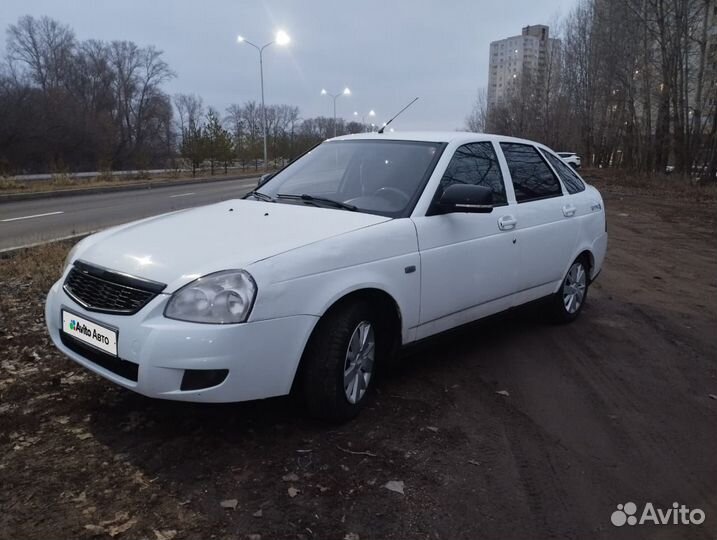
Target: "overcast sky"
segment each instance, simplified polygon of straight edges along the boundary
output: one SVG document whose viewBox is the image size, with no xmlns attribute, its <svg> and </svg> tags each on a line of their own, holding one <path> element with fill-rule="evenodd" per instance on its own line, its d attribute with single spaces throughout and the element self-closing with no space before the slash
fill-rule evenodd
<svg viewBox="0 0 717 540">
<path fill-rule="evenodd" d="M 353 95 L 338 99 L 338 115 L 345 118 L 374 109 L 383 122 L 416 95 L 421 99 L 394 124 L 397 129 L 460 129 L 473 103 L 477 88 L 486 85 L 489 42 L 520 33 L 521 27 L 530 24 L 549 24 L 569 11 L 576 0 L 515 0 L 503 1 L 461 0 L 262 1 L 224 0 L 1 0 L 0 27 L 4 30 L 24 14 L 47 15 L 73 27 L 78 39 L 127 40 L 160 48 L 178 77 L 164 86 L 169 93 L 198 93 L 206 103 L 222 111 L 230 104 L 260 98 L 258 54 L 253 47 L 236 44 L 237 33 L 260 45 L 272 40 L 276 30 L 284 29 L 293 39 L 288 47 L 270 46 L 265 52 L 265 93 L 267 103 L 285 103 L 300 106 L 301 117 L 332 115 L 332 99 L 319 95 L 322 88 L 335 93 L 348 86 Z M 5 52 L 4 36 L 0 51 Z"/>
</svg>

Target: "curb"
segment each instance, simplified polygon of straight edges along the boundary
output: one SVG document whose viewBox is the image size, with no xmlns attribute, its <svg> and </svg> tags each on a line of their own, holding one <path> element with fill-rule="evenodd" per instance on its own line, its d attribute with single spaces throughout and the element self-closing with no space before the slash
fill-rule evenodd
<svg viewBox="0 0 717 540">
<path fill-rule="evenodd" d="M 252 174 L 253 175 L 216 178 L 191 178 L 174 181 L 149 181 L 124 185 L 110 186 L 102 186 L 52 191 L 25 193 L 0 194 L 0 204 L 7 202 L 13 202 L 46 198 L 52 198 L 81 195 L 148 189 L 197 184 L 214 183 L 241 180 L 256 179 L 260 178 L 260 175 Z"/>
</svg>

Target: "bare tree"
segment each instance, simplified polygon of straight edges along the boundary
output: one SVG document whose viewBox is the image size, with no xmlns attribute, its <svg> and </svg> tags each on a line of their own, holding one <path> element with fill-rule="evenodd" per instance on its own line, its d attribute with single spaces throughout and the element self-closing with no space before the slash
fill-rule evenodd
<svg viewBox="0 0 717 540">
<path fill-rule="evenodd" d="M 72 61 L 76 43 L 74 34 L 70 28 L 48 17 L 35 18 L 29 15 L 20 18 L 18 22 L 8 27 L 8 53 L 11 61 L 24 63 L 28 67 L 31 78 L 45 92 L 61 85 Z"/>
<path fill-rule="evenodd" d="M 117 146 L 117 154 L 125 153 L 130 156 L 135 155 L 144 142 L 146 136 L 147 120 L 158 105 L 157 101 L 164 99 L 160 85 L 175 76 L 161 57 L 161 52 L 152 47 L 142 48 L 131 42 L 123 41 L 115 41 L 110 44 L 109 53 L 109 60 L 115 72 L 115 82 L 114 87 L 117 106 L 117 118 L 120 129 L 120 140 Z"/>
<path fill-rule="evenodd" d="M 7 28 L 7 56 L 2 73 L 2 89 L 0 93 L 0 109 L 12 111 L 0 123 L 0 154 L 12 170 L 54 170 L 59 169 L 92 170 L 125 166 L 142 168 L 151 163 L 162 165 L 175 150 L 172 104 L 160 86 L 174 75 L 162 58 L 161 52 L 151 47 L 142 48 L 131 42 L 107 43 L 95 40 L 78 43 L 71 29 L 50 18 L 25 16 Z"/>
<path fill-rule="evenodd" d="M 199 125 L 204 114 L 204 106 L 201 97 L 193 94 L 176 94 L 174 97 L 174 105 L 176 109 L 178 118 L 178 129 L 182 132 L 192 126 Z"/>
<path fill-rule="evenodd" d="M 471 113 L 465 118 L 465 127 L 467 131 L 479 133 L 486 131 L 487 125 L 487 89 L 483 87 L 478 90 Z"/>
<path fill-rule="evenodd" d="M 583 155 L 584 163 L 602 166 L 618 166 L 631 169 L 664 171 L 667 164 L 672 162 L 678 172 L 696 174 L 717 161 L 715 140 L 717 114 L 714 106 L 717 94 L 715 59 L 710 60 L 710 46 L 709 9 L 715 9 L 714 0 L 580 0 L 560 25 L 562 46 L 550 55 L 543 73 L 546 85 L 534 79 L 527 69 L 514 81 L 504 103 L 490 109 L 487 121 L 489 131 L 537 139 L 552 146 L 579 150 Z M 717 54 L 717 43 L 712 46 Z"/>
</svg>

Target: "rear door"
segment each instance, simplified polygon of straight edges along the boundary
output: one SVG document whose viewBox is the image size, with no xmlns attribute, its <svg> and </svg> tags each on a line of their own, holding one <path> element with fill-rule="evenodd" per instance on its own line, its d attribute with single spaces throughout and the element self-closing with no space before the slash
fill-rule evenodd
<svg viewBox="0 0 717 540">
<path fill-rule="evenodd" d="M 562 280 L 564 270 L 574 252 L 578 236 L 578 227 L 574 220 L 577 209 L 565 196 L 562 185 L 536 146 L 525 143 L 501 142 L 500 146 L 510 174 L 516 200 L 517 236 L 520 249 L 519 276 L 520 286 L 518 290 L 523 291 L 522 298 L 516 299 L 518 303 L 549 294 L 558 280 Z"/>
<path fill-rule="evenodd" d="M 426 216 L 412 217 L 417 231 L 421 261 L 421 293 L 420 326 L 417 335 L 418 339 L 439 331 L 464 323 L 491 312 L 508 307 L 511 294 L 515 291 L 518 268 L 518 251 L 515 243 L 513 205 L 509 202 L 496 148 L 492 142 L 477 142 L 463 145 L 457 148 L 443 175 Z M 487 186 L 492 190 L 495 207 L 491 213 L 458 213 L 442 214 L 437 211 L 435 204 L 447 187 L 455 183 Z M 506 217 L 505 224 L 501 227 L 498 220 Z"/>
</svg>

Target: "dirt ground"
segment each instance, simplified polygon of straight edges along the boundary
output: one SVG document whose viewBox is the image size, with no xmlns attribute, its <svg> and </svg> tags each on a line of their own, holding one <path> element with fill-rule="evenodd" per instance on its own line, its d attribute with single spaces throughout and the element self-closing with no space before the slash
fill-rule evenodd
<svg viewBox="0 0 717 540">
<path fill-rule="evenodd" d="M 50 346 L 43 324 L 44 293 L 59 272 L 66 245 L 31 251 L 0 262 L 0 538 L 250 538 L 419 539 L 464 538 L 714 538 L 717 525 L 717 216 L 714 191 L 618 180 L 588 174 L 604 192 L 611 236 L 607 260 L 580 319 L 570 326 L 553 326 L 543 321 L 539 306 L 517 311 L 436 339 L 410 353 L 401 369 L 381 380 L 372 404 L 354 422 L 339 426 L 307 420 L 289 399 L 216 406 L 154 401 L 116 387 L 65 359 Z M 706 512 L 703 525 L 611 525 L 610 514 L 627 501 L 668 509 L 675 502 Z M 389 481 L 403 482 L 403 494 L 385 488 Z"/>
</svg>

